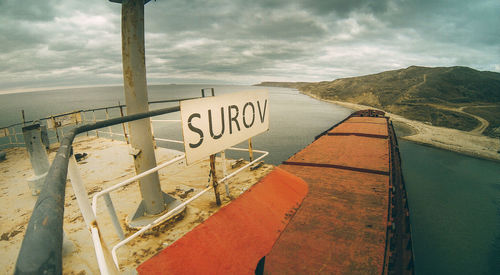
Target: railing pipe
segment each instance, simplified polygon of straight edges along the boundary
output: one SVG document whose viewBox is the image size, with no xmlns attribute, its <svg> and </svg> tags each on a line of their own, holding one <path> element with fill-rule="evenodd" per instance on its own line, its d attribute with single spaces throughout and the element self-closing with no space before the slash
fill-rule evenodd
<svg viewBox="0 0 500 275">
<path fill-rule="evenodd" d="M 232 177 L 246 168 L 253 164 L 257 162 L 269 154 L 269 152 L 257 150 L 254 150 L 254 152 L 258 153 L 262 153 L 264 154 L 260 156 L 251 162 L 242 167 L 228 175 L 219 181 L 219 183 L 221 183 Z M 239 148 L 234 148 L 235 149 L 241 149 Z M 230 148 L 230 149 L 234 149 L 232 148 Z M 244 148 L 243 150 L 245 150 Z"/>
<path fill-rule="evenodd" d="M 80 126 L 72 129 L 64 138 L 60 143 L 60 147 L 50 168 L 42 190 L 37 200 L 29 222 L 26 231 L 17 260 L 15 270 L 15 274 L 62 274 L 62 251 L 63 221 L 65 189 L 71 145 L 76 135 L 85 132 L 117 124 L 178 111 L 180 110 L 180 106 L 175 106 L 127 116 L 115 118 L 108 120 Z"/>
<path fill-rule="evenodd" d="M 119 265 L 117 255 L 116 253 L 117 249 L 129 242 L 162 221 L 166 219 L 171 215 L 177 211 L 202 195 L 214 187 L 209 186 L 192 197 L 179 205 L 165 214 L 161 216 L 154 221 L 128 237 L 117 244 L 113 247 L 111 252 L 113 260 L 117 268 L 119 269 Z M 221 183 L 227 180 L 243 170 L 267 156 L 270 152 L 258 150 L 254 150 L 254 152 L 264 154 L 242 167 L 230 174 L 224 177 L 220 182 Z M 93 208 L 94 214 L 96 211 L 95 207 L 97 200 L 98 194 L 112 191 L 132 182 L 131 179 L 128 180 L 104 190 L 101 191 L 94 196 L 93 201 Z M 248 149 L 231 147 L 229 150 L 244 151 L 248 151 Z M 162 166 L 166 166 L 175 160 L 174 159 L 166 163 L 162 164 Z M 183 156 L 178 157 L 179 159 L 184 158 L 184 154 Z"/>
<path fill-rule="evenodd" d="M 111 197 L 109 193 L 105 193 L 103 197 L 105 201 L 105 204 L 108 210 L 108 212 L 111 218 L 112 223 L 118 236 L 120 240 L 123 240 L 125 237 L 123 230 L 121 226 L 113 203 Z"/>
<path fill-rule="evenodd" d="M 151 228 L 155 225 L 159 223 L 167 218 L 171 215 L 184 207 L 192 201 L 196 199 L 211 189 L 212 187 L 210 186 L 203 190 L 186 201 L 182 203 L 176 207 L 165 214 L 161 216 L 154 221 L 128 237 L 124 240 L 115 245 L 111 251 L 113 259 L 117 268 L 119 269 L 119 266 L 117 257 L 116 253 L 117 249 Z"/>
<path fill-rule="evenodd" d="M 96 193 L 93 197 L 92 202 L 92 208 L 95 214 L 97 213 L 97 199 L 101 196 L 105 194 L 113 191 L 119 188 L 127 185 L 141 178 L 157 171 L 171 164 L 184 158 L 184 154 L 182 155 L 177 157 L 171 160 L 166 162 L 146 171 L 128 179 L 120 183 L 115 185 Z"/>
<path fill-rule="evenodd" d="M 169 142 L 181 144 L 184 144 L 182 143 L 184 142 L 175 140 L 167 139 L 159 138 L 155 138 L 155 140 Z"/>
<path fill-rule="evenodd" d="M 150 120 L 153 122 L 181 122 L 181 120 Z"/>
</svg>

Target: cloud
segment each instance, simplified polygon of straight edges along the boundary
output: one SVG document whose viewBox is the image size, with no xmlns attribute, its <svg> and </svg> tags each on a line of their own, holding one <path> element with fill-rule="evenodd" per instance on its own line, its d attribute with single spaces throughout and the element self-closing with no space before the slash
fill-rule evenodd
<svg viewBox="0 0 500 275">
<path fill-rule="evenodd" d="M 418 1 L 396 0 L 375 1 L 363 0 L 276 0 L 258 0 L 254 1 L 232 0 L 205 1 L 199 0 L 171 1 L 159 0 L 145 5 L 146 52 L 149 83 L 183 82 L 252 83 L 268 80 L 295 81 L 318 81 L 372 73 L 414 65 L 443 66 L 463 65 L 482 70 L 499 71 L 500 47 L 500 18 L 496 14 L 500 7 L 500 2 L 492 0 L 468 1 L 426 0 Z M 100 0 L 64 0 L 24 1 L 0 0 L 0 90 L 46 86 L 71 85 L 121 84 L 121 4 Z"/>
</svg>

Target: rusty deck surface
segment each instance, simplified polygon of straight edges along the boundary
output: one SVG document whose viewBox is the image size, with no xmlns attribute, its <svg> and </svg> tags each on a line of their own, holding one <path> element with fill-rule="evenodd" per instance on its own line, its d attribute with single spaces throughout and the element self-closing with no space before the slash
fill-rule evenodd
<svg viewBox="0 0 500 275">
<path fill-rule="evenodd" d="M 404 181 L 401 175 L 397 142 L 392 126 L 382 112 L 370 110 L 356 112 L 341 123 L 326 131 L 308 146 L 290 158 L 245 193 L 173 244 L 137 268 L 140 274 L 392 274 L 413 274 L 413 261 L 409 218 Z"/>
<path fill-rule="evenodd" d="M 269 252 L 279 235 L 299 206 L 307 192 L 307 184 L 301 179 L 281 169 L 277 168 L 231 203 L 221 209 L 207 220 L 152 258 L 140 265 L 136 270 L 141 274 L 253 274 L 259 260 Z"/>
<path fill-rule="evenodd" d="M 305 180 L 309 187 L 309 192 L 299 209 L 279 238 L 272 250 L 265 258 L 264 274 L 380 274 L 384 272 L 389 194 L 390 151 L 387 119 L 380 117 L 351 117 L 284 162 L 281 168 Z"/>
</svg>

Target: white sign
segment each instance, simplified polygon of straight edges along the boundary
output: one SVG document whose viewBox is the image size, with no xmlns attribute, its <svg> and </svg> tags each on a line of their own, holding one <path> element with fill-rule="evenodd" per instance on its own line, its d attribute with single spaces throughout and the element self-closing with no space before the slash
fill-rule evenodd
<svg viewBox="0 0 500 275">
<path fill-rule="evenodd" d="M 267 91 L 251 91 L 235 93 L 184 101 L 180 103 L 182 126 L 186 159 L 188 165 L 242 142 L 269 129 L 269 103 Z"/>
</svg>

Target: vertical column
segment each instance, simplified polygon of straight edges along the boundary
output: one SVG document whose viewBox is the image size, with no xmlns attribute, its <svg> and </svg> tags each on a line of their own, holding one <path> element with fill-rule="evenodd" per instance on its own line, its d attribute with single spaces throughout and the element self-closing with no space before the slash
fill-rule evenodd
<svg viewBox="0 0 500 275">
<path fill-rule="evenodd" d="M 122 53 L 125 96 L 128 116 L 129 115 L 148 111 L 148 101 L 146 77 L 144 38 L 144 0 L 124 0 L 122 3 Z M 129 122 L 129 137 L 130 143 L 134 150 L 134 160 L 136 173 L 139 174 L 156 166 L 156 161 L 149 118 Z M 158 173 L 156 172 L 145 177 L 140 180 L 140 188 L 143 199 L 143 204 L 145 213 L 151 215 L 158 214 L 165 210 L 163 195 L 160 186 Z"/>
<path fill-rule="evenodd" d="M 217 205 L 220 206 L 221 204 L 220 196 L 218 190 L 218 181 L 216 173 L 215 162 L 216 158 L 215 154 L 211 154 L 213 155 L 210 155 L 210 173 L 212 177 L 212 182 L 213 186 Z"/>
<path fill-rule="evenodd" d="M 27 151 L 29 154 L 31 164 L 34 171 L 34 175 L 32 178 L 28 179 L 28 183 L 33 195 L 38 195 L 42 188 L 49 169 L 49 163 L 48 156 L 44 147 L 41 140 L 41 135 L 40 124 L 35 124 L 21 128 L 22 129 Z"/>
</svg>

